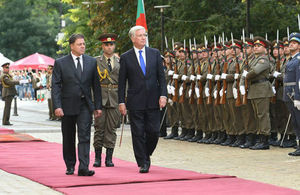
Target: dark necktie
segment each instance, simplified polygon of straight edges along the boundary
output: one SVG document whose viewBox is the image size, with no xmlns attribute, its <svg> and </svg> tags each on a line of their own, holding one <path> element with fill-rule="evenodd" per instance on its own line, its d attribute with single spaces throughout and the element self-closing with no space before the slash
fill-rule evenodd
<svg viewBox="0 0 300 195">
<path fill-rule="evenodd" d="M 81 78 L 82 70 L 80 60 L 80 58 L 78 57 L 76 58 L 78 62 L 77 63 L 77 70 L 80 80 Z"/>
<path fill-rule="evenodd" d="M 107 63 L 109 71 L 112 71 L 111 60 L 109 57 L 107 60 Z"/>
</svg>

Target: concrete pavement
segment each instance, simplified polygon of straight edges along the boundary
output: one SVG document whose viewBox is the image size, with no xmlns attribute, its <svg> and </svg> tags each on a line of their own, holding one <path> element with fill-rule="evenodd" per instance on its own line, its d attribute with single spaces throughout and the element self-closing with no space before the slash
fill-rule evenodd
<svg viewBox="0 0 300 195">
<path fill-rule="evenodd" d="M 198 144 L 172 140 L 167 140 L 160 139 L 156 150 L 152 158 L 152 164 L 172 168 L 177 168 L 205 173 L 228 175 L 234 175 L 238 177 L 262 182 L 295 189 L 300 191 L 300 179 L 299 175 L 300 169 L 300 157 L 291 157 L 286 154 L 295 149 L 286 149 L 271 147 L 271 150 L 262 151 L 258 151 L 213 145 Z M 61 143 L 60 122 L 54 121 L 48 121 L 48 113 L 47 102 L 39 103 L 32 101 L 18 101 L 18 112 L 19 116 L 11 116 L 11 123 L 15 124 L 4 128 L 11 128 L 18 132 L 27 133 L 31 135 L 48 141 Z M 53 190 L 40 184 L 31 181 L 25 178 L 10 174 L 0 170 L 0 194 L 61 194 Z M 120 129 L 118 132 L 118 138 L 114 156 L 121 159 L 135 162 L 132 147 L 129 126 L 126 125 L 123 137 L 122 146 L 119 146 Z M 0 103 L 0 115 L 2 116 L 4 102 Z M 95 168 L 97 175 L 102 173 Z"/>
</svg>

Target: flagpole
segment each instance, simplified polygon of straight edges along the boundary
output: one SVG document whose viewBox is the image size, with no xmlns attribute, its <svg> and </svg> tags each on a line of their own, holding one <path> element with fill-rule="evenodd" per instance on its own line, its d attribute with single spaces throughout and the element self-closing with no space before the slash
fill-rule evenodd
<svg viewBox="0 0 300 195">
<path fill-rule="evenodd" d="M 164 8 L 172 7 L 169 5 L 161 5 L 159 6 L 154 6 L 154 8 L 160 9 L 161 17 L 161 53 L 165 52 L 164 51 L 164 36 L 165 38 L 164 29 L 164 14 L 163 16 Z"/>
</svg>

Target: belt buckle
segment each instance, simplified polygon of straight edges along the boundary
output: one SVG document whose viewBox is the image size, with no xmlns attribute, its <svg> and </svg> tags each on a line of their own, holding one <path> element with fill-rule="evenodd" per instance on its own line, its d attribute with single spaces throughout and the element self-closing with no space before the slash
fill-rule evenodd
<svg viewBox="0 0 300 195">
<path fill-rule="evenodd" d="M 112 88 L 112 84 L 108 84 L 108 88 Z"/>
</svg>

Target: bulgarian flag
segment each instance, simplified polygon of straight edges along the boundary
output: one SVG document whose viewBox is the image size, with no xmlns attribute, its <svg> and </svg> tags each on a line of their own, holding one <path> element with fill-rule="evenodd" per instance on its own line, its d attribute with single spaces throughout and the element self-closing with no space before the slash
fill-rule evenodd
<svg viewBox="0 0 300 195">
<path fill-rule="evenodd" d="M 136 25 L 143 26 L 146 30 L 147 33 L 148 31 L 146 22 L 146 18 L 144 4 L 144 0 L 138 0 L 137 10 Z M 148 38 L 147 36 L 147 41 L 146 45 L 148 46 L 149 45 L 148 42 Z"/>
</svg>

